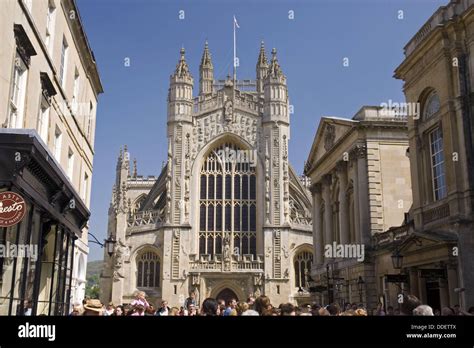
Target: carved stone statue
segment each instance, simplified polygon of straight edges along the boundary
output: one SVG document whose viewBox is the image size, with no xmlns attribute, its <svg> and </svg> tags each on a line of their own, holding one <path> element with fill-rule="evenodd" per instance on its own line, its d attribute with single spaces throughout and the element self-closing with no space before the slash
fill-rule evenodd
<svg viewBox="0 0 474 348">
<path fill-rule="evenodd" d="M 115 244 L 114 259 L 113 272 L 114 280 L 117 281 L 121 278 L 124 278 L 122 271 L 123 262 L 130 256 L 130 252 L 129 247 L 125 244 L 121 238 L 119 238 L 119 239 L 116 245 Z"/>
<path fill-rule="evenodd" d="M 229 100 L 225 103 L 224 107 L 224 111 L 225 121 L 228 122 L 232 122 L 233 120 L 233 104 L 231 100 Z"/>
</svg>

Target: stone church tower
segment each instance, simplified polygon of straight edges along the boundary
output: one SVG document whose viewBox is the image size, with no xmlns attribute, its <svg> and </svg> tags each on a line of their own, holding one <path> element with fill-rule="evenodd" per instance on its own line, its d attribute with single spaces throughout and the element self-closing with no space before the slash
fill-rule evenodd
<svg viewBox="0 0 474 348">
<path fill-rule="evenodd" d="M 109 213 L 108 235 L 117 239 L 115 251 L 111 257 L 105 253 L 105 268 L 101 276 L 102 302 L 130 303 L 136 290 L 144 290 L 152 301 L 167 300 L 172 306 L 181 306 L 190 291 L 196 291 L 199 303 L 207 297 L 244 300 L 251 294 L 265 294 L 276 304 L 283 302 L 309 303 L 306 275 L 311 269 L 312 251 L 311 200 L 307 187 L 288 162 L 288 142 L 290 138 L 290 118 L 287 82 L 278 61 L 275 48 L 269 63 L 262 43 L 256 66 L 256 80 L 215 80 L 211 55 L 206 41 L 199 70 L 199 95 L 193 96 L 194 81 L 185 58 L 185 49 L 181 49 L 178 64 L 170 79 L 167 122 L 168 158 L 158 178 L 138 176 L 136 161 L 130 169 L 130 156 L 127 148 L 120 152 Z"/>
</svg>

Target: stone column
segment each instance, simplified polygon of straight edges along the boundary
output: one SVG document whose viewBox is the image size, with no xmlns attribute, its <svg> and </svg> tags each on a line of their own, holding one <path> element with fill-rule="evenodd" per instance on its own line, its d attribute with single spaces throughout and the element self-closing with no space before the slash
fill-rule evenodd
<svg viewBox="0 0 474 348">
<path fill-rule="evenodd" d="M 321 214 L 320 216 L 321 201 L 322 197 L 321 196 L 322 189 L 320 183 L 314 183 L 310 189 L 312 194 L 313 202 L 313 246 L 315 253 L 315 259 L 316 265 L 321 265 L 323 262 L 323 232 L 321 229 Z"/>
<path fill-rule="evenodd" d="M 359 203 L 358 199 L 359 193 L 358 180 L 358 172 L 357 159 L 351 151 L 350 156 L 350 165 L 352 168 L 353 191 L 354 209 L 354 242 L 358 244 L 360 243 L 360 233 L 359 220 L 360 222 L 359 213 Z"/>
<path fill-rule="evenodd" d="M 325 202 L 324 221 L 325 230 L 324 233 L 324 244 L 330 244 L 333 242 L 332 233 L 333 230 L 332 217 L 331 190 L 332 174 L 327 174 L 323 176 L 323 186 L 324 184 L 323 193 L 323 197 Z"/>
<path fill-rule="evenodd" d="M 367 152 L 365 145 L 363 146 L 358 146 L 357 150 L 358 162 L 358 178 L 359 194 L 358 198 L 359 202 L 359 212 L 360 218 L 359 222 L 360 228 L 360 235 L 361 241 L 359 242 L 367 246 L 371 244 L 371 228 L 369 219 L 370 205 L 369 199 L 368 180 Z"/>
<path fill-rule="evenodd" d="M 339 222 L 340 226 L 339 231 L 340 235 L 339 239 L 341 244 L 345 244 L 349 243 L 350 239 L 349 232 L 350 234 L 349 208 L 349 204 L 346 193 L 347 189 L 348 182 L 347 173 L 347 162 L 341 160 L 337 165 L 337 173 L 339 180 L 340 185 L 339 190 Z"/>
<path fill-rule="evenodd" d="M 369 228 L 368 223 L 368 217 L 369 205 L 368 198 L 367 167 L 365 158 L 366 156 L 366 147 L 362 145 L 357 145 L 351 150 L 350 155 L 352 163 L 354 167 L 354 196 L 356 235 L 356 243 L 360 244 L 363 243 L 369 244 L 370 241 L 370 231 L 365 230 Z M 368 237 L 369 241 L 366 241 Z"/>
</svg>

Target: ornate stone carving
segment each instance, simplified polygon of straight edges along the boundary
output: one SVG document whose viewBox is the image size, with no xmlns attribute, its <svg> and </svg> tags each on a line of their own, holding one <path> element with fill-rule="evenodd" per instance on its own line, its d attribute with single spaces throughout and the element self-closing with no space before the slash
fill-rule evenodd
<svg viewBox="0 0 474 348">
<path fill-rule="evenodd" d="M 313 195 L 316 194 L 321 194 L 322 190 L 322 186 L 321 183 L 315 183 L 310 186 L 310 191 Z"/>
<path fill-rule="evenodd" d="M 224 106 L 224 110 L 225 120 L 227 122 L 232 122 L 233 120 L 234 115 L 233 108 L 233 104 L 231 100 L 227 100 Z"/>
<path fill-rule="evenodd" d="M 326 151 L 328 151 L 333 147 L 335 139 L 335 126 L 331 124 L 326 124 L 325 130 L 324 143 L 324 147 Z"/>
<path fill-rule="evenodd" d="M 352 160 L 356 160 L 359 158 L 365 158 L 367 155 L 367 149 L 365 145 L 356 145 L 351 149 L 349 153 L 350 155 L 350 159 Z"/>
<path fill-rule="evenodd" d="M 117 281 L 124 277 L 122 269 L 124 261 L 129 258 L 130 254 L 130 250 L 128 246 L 125 244 L 121 238 L 120 237 L 115 246 L 114 255 L 113 273 L 113 277 L 114 281 Z"/>
</svg>

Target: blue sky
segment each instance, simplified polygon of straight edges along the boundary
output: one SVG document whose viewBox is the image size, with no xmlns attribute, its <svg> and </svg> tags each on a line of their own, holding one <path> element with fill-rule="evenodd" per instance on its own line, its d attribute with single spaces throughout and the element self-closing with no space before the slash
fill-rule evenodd
<svg viewBox="0 0 474 348">
<path fill-rule="evenodd" d="M 403 47 L 438 7 L 449 2 L 436 0 L 242 0 L 238 1 L 200 0 L 178 1 L 166 0 L 77 0 L 82 20 L 97 61 L 105 92 L 100 98 L 98 107 L 91 205 L 91 232 L 101 239 L 106 237 L 107 215 L 115 173 L 116 160 L 121 145 L 127 144 L 132 158 L 137 158 L 139 175 L 157 175 L 166 156 L 166 100 L 170 74 L 177 63 L 181 46 L 186 48 L 186 58 L 195 81 L 195 95 L 198 88 L 198 69 L 204 43 L 208 39 L 214 66 L 215 78 L 223 79 L 232 69 L 232 51 L 233 47 L 232 18 L 235 13 L 240 26 L 237 32 L 237 54 L 241 63 L 237 73 L 238 78 L 253 79 L 261 39 L 265 41 L 268 58 L 272 47 L 277 47 L 279 61 L 288 81 L 290 101 L 295 111 L 291 118 L 290 162 L 301 174 L 321 116 L 351 117 L 364 105 L 378 105 L 389 100 L 403 101 L 402 83 L 392 78 L 394 70 L 403 60 Z M 90 260 L 102 259 L 103 251 L 95 244 L 91 244 Z M 342 66 L 344 57 L 349 58 L 349 67 Z M 184 10 L 184 19 L 179 18 L 180 10 Z M 293 11 L 294 19 L 289 19 L 289 11 Z M 127 58 L 131 61 L 128 68 L 124 63 Z M 403 11 L 403 19 L 399 19 L 399 11 Z"/>
</svg>

